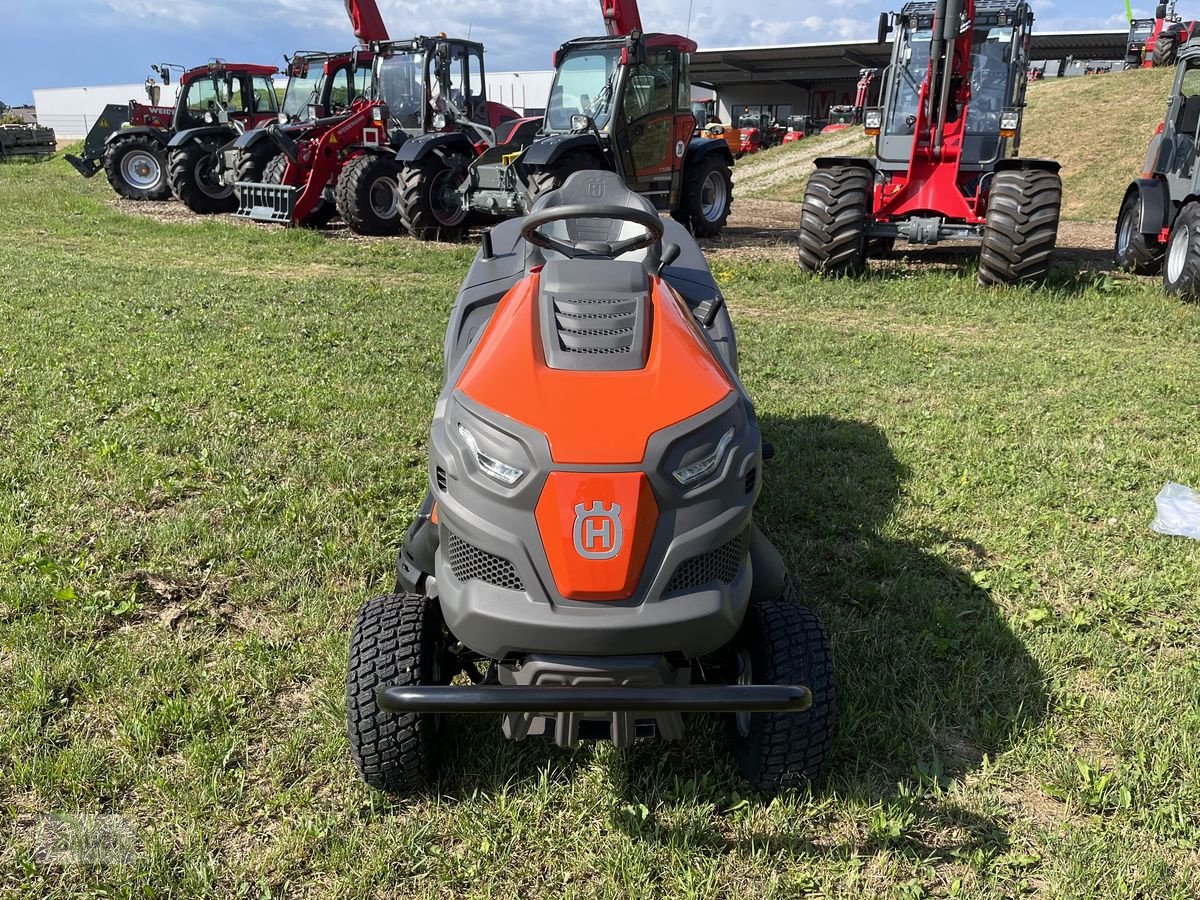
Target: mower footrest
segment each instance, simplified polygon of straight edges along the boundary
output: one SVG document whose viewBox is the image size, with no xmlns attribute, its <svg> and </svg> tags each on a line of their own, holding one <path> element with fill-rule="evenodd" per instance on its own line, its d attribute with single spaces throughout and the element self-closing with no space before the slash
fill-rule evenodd
<svg viewBox="0 0 1200 900">
<path fill-rule="evenodd" d="M 293 186 L 261 183 L 239 182 L 235 186 L 240 199 L 238 211 L 233 215 L 259 222 L 292 224 L 296 198 L 300 190 Z"/>
<path fill-rule="evenodd" d="M 577 686 L 573 685 L 541 686 L 482 685 L 478 686 L 397 686 L 382 688 L 377 692 L 377 702 L 384 711 L 395 713 L 530 713 L 544 714 L 599 712 L 607 713 L 672 711 L 689 712 L 740 712 L 805 711 L 811 706 L 812 696 L 807 687 L 788 685 Z"/>
</svg>

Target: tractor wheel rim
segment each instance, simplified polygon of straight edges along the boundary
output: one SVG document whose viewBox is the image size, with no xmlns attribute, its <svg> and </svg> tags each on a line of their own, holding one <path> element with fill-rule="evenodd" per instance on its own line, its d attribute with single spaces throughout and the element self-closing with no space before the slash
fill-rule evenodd
<svg viewBox="0 0 1200 900">
<path fill-rule="evenodd" d="M 1131 206 L 1122 217 L 1119 225 L 1117 239 L 1117 253 L 1122 256 L 1126 255 L 1132 243 L 1133 227 L 1133 216 L 1134 212 Z"/>
<path fill-rule="evenodd" d="M 147 151 L 137 150 L 126 154 L 121 163 L 121 172 L 124 179 L 132 186 L 139 189 L 150 189 L 157 185 L 161 179 L 161 167 L 157 158 Z"/>
<path fill-rule="evenodd" d="M 1167 264 L 1167 277 L 1169 282 L 1173 283 L 1179 280 L 1182 274 L 1187 256 L 1190 242 L 1190 231 L 1186 225 L 1178 225 L 1171 233 Z"/>
<path fill-rule="evenodd" d="M 456 189 L 453 169 L 444 169 L 435 175 L 430 184 L 430 205 L 432 213 L 439 224 L 445 227 L 456 227 L 466 218 L 466 210 Z"/>
<path fill-rule="evenodd" d="M 220 184 L 214 160 L 211 156 L 206 156 L 197 162 L 194 173 L 196 183 L 206 196 L 215 199 L 223 199 L 233 194 L 233 186 Z"/>
<path fill-rule="evenodd" d="M 369 201 L 372 212 L 380 219 L 387 220 L 395 218 L 399 212 L 400 198 L 398 181 L 395 177 L 381 176 L 372 183 L 369 193 Z"/>
<path fill-rule="evenodd" d="M 753 684 L 753 673 L 749 653 L 745 651 L 740 651 L 737 656 L 738 672 L 736 684 L 740 686 Z M 751 725 L 751 712 L 740 711 L 734 713 L 735 725 L 740 736 L 744 738 L 749 737 Z"/>
<path fill-rule="evenodd" d="M 727 186 L 724 179 L 719 171 L 711 171 L 706 177 L 701 188 L 701 214 L 706 222 L 718 222 L 722 216 L 727 202 Z"/>
</svg>

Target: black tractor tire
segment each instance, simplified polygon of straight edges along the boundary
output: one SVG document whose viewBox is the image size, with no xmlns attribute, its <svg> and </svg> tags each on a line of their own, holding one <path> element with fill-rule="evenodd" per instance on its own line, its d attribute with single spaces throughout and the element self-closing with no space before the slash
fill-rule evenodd
<svg viewBox="0 0 1200 900">
<path fill-rule="evenodd" d="M 336 209 L 351 230 L 358 234 L 379 236 L 399 234 L 403 227 L 401 214 L 400 187 L 401 164 L 389 155 L 366 153 L 346 163 L 338 176 L 335 191 Z"/>
<path fill-rule="evenodd" d="M 440 759 L 442 717 L 432 714 L 394 714 L 383 711 L 377 704 L 376 691 L 380 687 L 448 684 L 443 620 L 436 601 L 414 594 L 391 594 L 369 600 L 360 608 L 350 642 L 347 681 L 347 728 L 351 754 L 363 780 L 370 787 L 395 795 L 415 794 L 427 789 L 434 781 Z"/>
<path fill-rule="evenodd" d="M 1058 173 L 1040 169 L 1017 169 L 998 172 L 993 178 L 990 189 L 978 270 L 978 283 L 983 286 L 1001 285 L 1040 281 L 1048 275 L 1056 241 L 1061 207 L 1062 185 Z"/>
<path fill-rule="evenodd" d="M 1163 268 L 1164 289 L 1169 294 L 1193 301 L 1200 299 L 1200 202 L 1193 201 L 1185 204 L 1180 210 L 1171 226 L 1166 249 Z"/>
<path fill-rule="evenodd" d="M 710 238 L 719 235 L 725 226 L 731 211 L 733 199 L 733 189 L 731 168 L 724 158 L 714 153 L 710 153 L 684 171 L 681 183 L 679 208 L 672 212 L 672 217 L 681 222 L 695 237 Z"/>
<path fill-rule="evenodd" d="M 400 174 L 401 216 L 404 227 L 415 238 L 425 241 L 435 240 L 454 241 L 462 238 L 468 225 L 468 210 L 460 199 L 453 207 L 447 204 L 453 189 L 461 180 L 462 173 L 436 153 L 422 160 L 404 165 Z"/>
<path fill-rule="evenodd" d="M 565 153 L 548 166 L 534 170 L 529 174 L 529 191 L 531 200 L 535 200 L 542 195 L 563 186 L 568 177 L 578 171 L 587 170 L 611 171 L 601 159 L 591 152 L 577 150 Z"/>
<path fill-rule="evenodd" d="M 1165 32 L 1159 34 L 1153 47 L 1151 57 L 1153 67 L 1166 67 L 1175 65 L 1177 61 L 1180 38 L 1177 32 Z"/>
<path fill-rule="evenodd" d="M 323 198 L 316 207 L 298 223 L 301 227 L 314 228 L 324 226 L 337 215 L 337 207 L 330 201 Z M 262 175 L 262 183 L 269 184 L 282 184 L 283 176 L 288 161 L 284 154 L 279 153 L 267 163 Z"/>
<path fill-rule="evenodd" d="M 208 151 L 195 140 L 170 150 L 168 161 L 168 178 L 172 194 L 191 211 L 203 215 L 235 212 L 239 204 L 232 187 L 214 183 L 215 169 L 219 162 L 219 152 Z"/>
<path fill-rule="evenodd" d="M 266 183 L 265 174 L 267 169 L 277 157 L 283 157 L 272 140 L 259 140 L 248 149 L 237 153 L 235 169 L 235 182 L 260 183 Z M 240 194 L 235 186 L 235 192 L 238 196 L 239 204 L 241 200 Z"/>
<path fill-rule="evenodd" d="M 1137 193 L 1130 193 L 1122 204 L 1116 225 L 1116 233 L 1114 245 L 1114 261 L 1119 268 L 1140 275 L 1153 275 L 1159 273 L 1162 267 L 1164 249 L 1154 237 L 1148 237 L 1141 232 L 1141 207 Z"/>
<path fill-rule="evenodd" d="M 172 197 L 167 175 L 167 156 L 165 148 L 156 140 L 146 135 L 135 135 L 116 140 L 108 145 L 103 155 L 103 165 L 107 179 L 112 187 L 120 196 L 133 200 L 166 200 Z M 139 162 L 144 165 L 145 177 L 134 178 Z"/>
<path fill-rule="evenodd" d="M 837 707 L 831 644 L 819 619 L 811 610 L 781 599 L 752 602 L 732 647 L 738 654 L 742 674 L 738 682 L 767 685 L 804 685 L 812 691 L 812 705 L 804 712 L 729 714 L 725 717 L 731 744 L 742 775 L 755 789 L 769 795 L 816 780 L 826 764 L 837 734 Z"/>
<path fill-rule="evenodd" d="M 867 229 L 871 205 L 872 173 L 866 168 L 855 166 L 832 166 L 816 170 L 809 178 L 802 204 L 799 240 L 799 264 L 805 271 L 836 276 L 861 274 L 865 270 L 867 255 Z"/>
</svg>

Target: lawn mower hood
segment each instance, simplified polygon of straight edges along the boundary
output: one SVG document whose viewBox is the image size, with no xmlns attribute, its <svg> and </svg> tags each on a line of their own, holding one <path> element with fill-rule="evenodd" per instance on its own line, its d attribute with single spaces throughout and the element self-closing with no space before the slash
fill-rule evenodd
<svg viewBox="0 0 1200 900">
<path fill-rule="evenodd" d="M 729 320 L 694 240 L 609 172 L 580 172 L 536 203 L 529 218 L 497 226 L 462 290 L 448 341 L 448 377 L 437 406 L 431 436 L 429 519 L 436 529 L 431 581 L 451 632 L 473 651 L 497 659 L 528 653 L 585 655 L 678 653 L 693 659 L 725 644 L 740 625 L 751 590 L 751 515 L 761 464 L 761 438 L 752 405 L 737 380 Z M 675 279 L 695 296 L 707 292 L 705 312 L 714 320 L 706 330 L 663 264 L 676 262 Z M 422 554 L 412 532 L 405 548 L 429 561 L 430 533 Z M 644 246 L 620 254 L 607 251 L 640 236 Z"/>
</svg>

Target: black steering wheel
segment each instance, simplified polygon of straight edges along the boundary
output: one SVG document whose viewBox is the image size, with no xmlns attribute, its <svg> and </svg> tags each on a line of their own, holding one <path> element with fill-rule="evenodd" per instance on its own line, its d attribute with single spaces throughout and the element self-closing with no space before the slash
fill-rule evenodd
<svg viewBox="0 0 1200 900">
<path fill-rule="evenodd" d="M 626 253 L 651 246 L 662 240 L 665 229 L 662 219 L 658 215 L 643 209 L 611 204 L 569 204 L 564 206 L 551 207 L 532 213 L 525 218 L 521 234 L 523 239 L 534 246 L 555 251 L 569 258 L 584 255 L 614 259 Z M 582 241 L 566 242 L 547 236 L 539 230 L 552 222 L 581 218 L 606 219 L 630 222 L 646 229 L 642 235 L 616 242 L 600 241 Z"/>
</svg>

